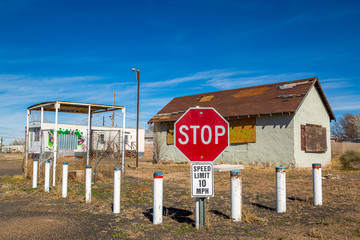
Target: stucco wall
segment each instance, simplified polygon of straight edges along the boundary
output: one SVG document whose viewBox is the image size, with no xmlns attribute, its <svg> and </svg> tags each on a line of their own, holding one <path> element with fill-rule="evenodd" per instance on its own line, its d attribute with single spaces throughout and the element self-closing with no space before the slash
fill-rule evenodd
<svg viewBox="0 0 360 240">
<path fill-rule="evenodd" d="M 289 166 L 294 164 L 294 155 L 293 148 L 294 144 L 293 135 L 293 116 L 285 115 L 275 115 L 271 116 L 263 116 L 256 118 L 256 142 L 252 143 L 236 144 L 232 145 L 217 159 L 215 163 L 229 163 L 252 164 L 263 166 L 273 166 L 278 165 Z M 162 161 L 184 162 L 188 160 L 172 145 L 167 145 L 166 136 L 166 125 L 157 125 L 157 131 L 154 136 L 154 156 L 160 149 L 159 160 Z M 159 143 L 159 147 L 155 146 Z"/>
<path fill-rule="evenodd" d="M 300 107 L 294 118 L 294 149 L 296 165 L 298 167 L 311 167 L 313 163 L 320 163 L 324 165 L 331 161 L 331 155 L 330 132 L 330 119 L 325 107 L 317 90 L 316 87 L 312 87 L 307 96 Z M 301 125 L 305 125 L 310 124 L 320 125 L 326 128 L 327 146 L 327 151 L 324 153 L 309 153 L 301 150 Z"/>
</svg>

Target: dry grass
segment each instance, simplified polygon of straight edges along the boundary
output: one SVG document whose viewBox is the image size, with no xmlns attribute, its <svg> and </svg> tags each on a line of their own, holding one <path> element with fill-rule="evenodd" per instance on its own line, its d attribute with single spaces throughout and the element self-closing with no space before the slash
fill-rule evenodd
<svg viewBox="0 0 360 240">
<path fill-rule="evenodd" d="M 254 209 L 254 207 L 247 206 L 245 205 L 242 209 L 242 222 L 245 223 L 252 223 L 256 222 L 258 223 L 262 222 L 266 222 L 269 221 L 265 218 L 264 218 L 257 216 L 257 214 Z"/>
<path fill-rule="evenodd" d="M 297 239 L 301 238 L 332 239 L 352 239 L 359 236 L 360 214 L 357 210 L 358 206 L 360 171 L 342 171 L 332 166 L 323 168 L 323 206 L 315 207 L 312 202 L 312 169 L 292 169 L 286 172 L 287 184 L 287 212 L 283 214 L 277 214 L 275 210 L 275 168 L 247 167 L 242 171 L 243 196 L 242 222 L 233 222 L 230 218 L 230 192 L 229 173 L 215 173 L 215 196 L 207 201 L 206 230 L 200 231 L 194 231 L 194 200 L 190 195 L 190 164 L 153 164 L 147 161 L 140 161 L 139 169 L 135 169 L 134 160 L 128 160 L 126 165 L 125 176 L 122 180 L 121 197 L 121 214 L 114 216 L 111 212 L 111 206 L 113 194 L 113 166 L 111 162 L 104 162 L 99 167 L 99 172 L 103 174 L 103 179 L 93 186 L 92 204 L 84 204 L 84 184 L 73 182 L 69 185 L 68 198 L 63 201 L 63 206 L 74 203 L 82 212 L 87 211 L 96 216 L 107 214 L 111 228 L 108 238 L 127 239 L 177 239 L 181 238 L 214 239 L 252 239 L 256 238 L 275 239 Z M 61 199 L 61 185 L 51 189 L 51 193 L 44 193 L 41 187 L 37 190 L 31 191 L 30 181 L 19 176 L 17 177 L 5 177 L 1 179 L 0 199 L 26 199 L 26 196 L 40 196 L 52 206 L 52 201 Z M 164 173 L 164 206 L 167 210 L 163 217 L 164 223 L 154 227 L 151 222 L 153 175 L 156 170 Z"/>
</svg>

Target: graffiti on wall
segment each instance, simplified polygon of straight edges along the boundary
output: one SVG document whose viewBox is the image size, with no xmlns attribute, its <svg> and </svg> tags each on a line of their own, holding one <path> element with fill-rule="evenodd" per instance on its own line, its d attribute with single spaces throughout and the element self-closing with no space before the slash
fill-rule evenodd
<svg viewBox="0 0 360 240">
<path fill-rule="evenodd" d="M 231 144 L 238 143 L 243 143 L 256 142 L 256 122 L 255 118 L 251 118 L 247 119 L 243 119 L 231 120 L 230 123 L 230 129 L 229 127 L 230 133 L 230 142 Z"/>
<path fill-rule="evenodd" d="M 58 136 L 59 134 L 70 135 L 76 135 L 78 139 L 78 143 L 77 141 L 78 146 L 81 146 L 84 150 L 85 146 L 83 143 L 85 142 L 85 137 L 83 136 L 83 132 L 82 132 L 77 129 L 73 130 L 69 129 L 65 129 L 59 128 L 58 132 Z M 48 145 L 51 147 L 53 146 L 54 140 L 54 130 L 50 130 L 49 133 Z"/>
</svg>

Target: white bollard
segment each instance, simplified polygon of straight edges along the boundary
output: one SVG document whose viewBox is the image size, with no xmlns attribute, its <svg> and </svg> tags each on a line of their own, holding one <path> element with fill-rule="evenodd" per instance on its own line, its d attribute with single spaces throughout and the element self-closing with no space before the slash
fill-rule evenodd
<svg viewBox="0 0 360 240">
<path fill-rule="evenodd" d="M 319 163 L 314 163 L 313 165 L 312 163 L 313 173 L 313 199 L 314 205 L 322 205 L 322 179 L 321 168 L 321 164 Z"/>
<path fill-rule="evenodd" d="M 63 164 L 62 184 L 62 197 L 65 198 L 67 197 L 68 179 L 68 164 L 69 163 L 65 162 Z"/>
<path fill-rule="evenodd" d="M 121 184 L 121 168 L 119 167 L 114 167 L 114 188 L 113 205 L 113 213 L 115 214 L 120 213 L 120 202 Z"/>
<path fill-rule="evenodd" d="M 91 203 L 91 180 L 92 166 L 90 165 L 86 165 L 85 180 L 85 199 L 86 203 Z"/>
<path fill-rule="evenodd" d="M 195 226 L 197 230 L 200 230 L 200 198 L 195 198 Z"/>
<path fill-rule="evenodd" d="M 162 223 L 163 207 L 163 173 L 161 172 L 154 172 L 154 180 L 153 199 L 153 224 L 158 224 Z"/>
<path fill-rule="evenodd" d="M 33 162 L 33 176 L 31 177 L 33 177 L 32 181 L 33 179 L 32 184 L 32 188 L 37 188 L 37 179 L 38 175 L 37 177 L 38 173 L 38 159 L 34 159 Z"/>
<path fill-rule="evenodd" d="M 278 213 L 282 213 L 286 212 L 286 174 L 285 167 L 276 167 L 276 210 Z"/>
<path fill-rule="evenodd" d="M 241 194 L 242 190 L 241 181 L 241 171 L 239 170 L 231 170 L 230 173 L 230 180 L 231 208 L 231 217 L 235 222 L 241 221 L 241 216 L 242 198 Z"/>
<path fill-rule="evenodd" d="M 50 188 L 50 160 L 46 160 L 45 163 L 45 171 L 44 190 L 45 192 L 49 192 Z"/>
</svg>

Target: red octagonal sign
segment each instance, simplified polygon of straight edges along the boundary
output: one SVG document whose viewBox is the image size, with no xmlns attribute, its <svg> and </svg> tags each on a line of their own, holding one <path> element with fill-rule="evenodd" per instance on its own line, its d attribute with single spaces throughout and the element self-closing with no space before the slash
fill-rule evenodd
<svg viewBox="0 0 360 240">
<path fill-rule="evenodd" d="M 186 111 L 183 116 L 176 121 L 175 126 L 175 146 L 190 162 L 205 162 L 203 161 L 211 162 L 215 161 L 220 154 L 229 146 L 229 123 L 213 108 L 191 108 Z"/>
</svg>

